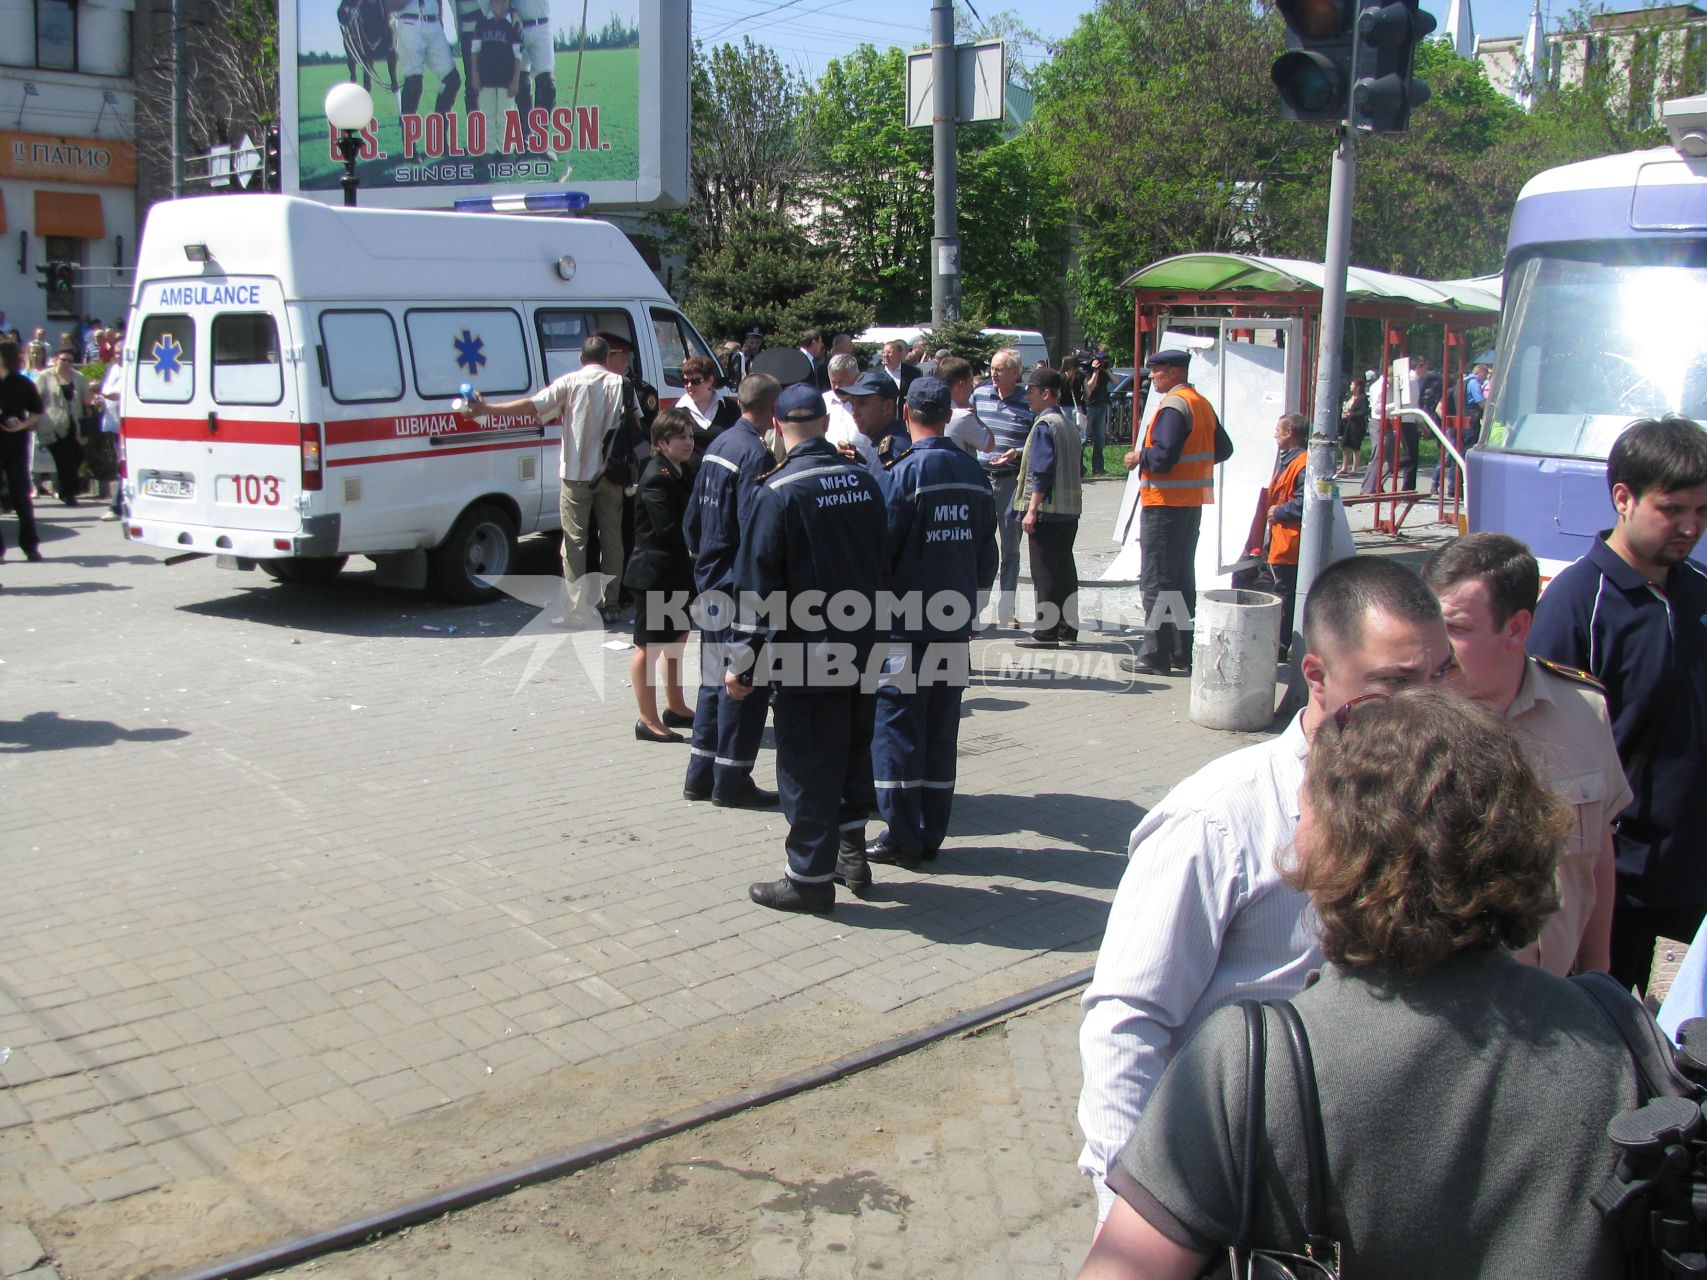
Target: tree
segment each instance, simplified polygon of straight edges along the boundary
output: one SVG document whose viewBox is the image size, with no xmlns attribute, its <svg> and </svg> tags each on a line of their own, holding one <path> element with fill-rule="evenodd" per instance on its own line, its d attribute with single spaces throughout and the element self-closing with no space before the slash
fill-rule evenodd
<svg viewBox="0 0 1707 1280">
<path fill-rule="evenodd" d="M 1282 43 L 1280 23 L 1242 0 L 1103 0 L 1061 45 L 1038 79 L 1037 119 L 1043 141 L 1079 215 L 1079 260 L 1068 277 L 1080 297 L 1079 318 L 1085 330 L 1113 341 L 1130 330 L 1130 298 L 1119 285 L 1127 273 L 1175 253 L 1208 250 L 1287 252 L 1302 248 L 1286 199 L 1301 183 L 1322 181 L 1330 144 L 1325 133 L 1299 130 L 1278 120 L 1268 66 Z"/>
<path fill-rule="evenodd" d="M 783 68 L 773 52 L 744 38 L 740 47 L 724 43 L 707 52 L 697 45 L 693 71 L 691 178 L 696 198 L 687 212 L 689 237 L 697 248 L 716 255 L 737 212 L 750 209 L 781 211 L 798 197 L 807 164 L 799 123 L 804 86 L 799 77 Z"/>
<path fill-rule="evenodd" d="M 860 332 L 871 324 L 871 310 L 856 297 L 845 273 L 824 249 L 815 247 L 788 212 L 757 208 L 734 212 L 718 250 L 701 253 L 694 264 L 686 307 L 696 327 L 709 337 L 739 336 L 754 328 L 790 343 L 808 326 L 828 331 Z"/>
<path fill-rule="evenodd" d="M 860 293 L 884 322 L 910 323 L 929 313 L 929 250 L 933 224 L 930 132 L 905 126 L 905 60 L 899 48 L 881 51 L 864 44 L 845 59 L 832 59 L 806 101 L 806 131 L 817 164 L 807 190 L 818 205 L 813 220 L 814 236 L 831 248 Z"/>
<path fill-rule="evenodd" d="M 807 134 L 818 164 L 807 187 L 816 203 L 812 233 L 831 249 L 882 322 L 915 323 L 930 313 L 934 198 L 931 131 L 905 127 L 905 60 L 902 52 L 862 46 L 846 59 L 832 61 L 807 100 Z M 991 324 L 1034 325 L 1044 302 L 1059 295 L 1070 212 L 1053 169 L 1028 130 L 1008 139 L 999 124 L 983 123 L 957 129 L 963 313 L 981 312 Z"/>
<path fill-rule="evenodd" d="M 195 10 L 201 16 L 188 20 L 185 31 L 186 79 L 191 88 L 185 99 L 190 150 L 201 151 L 223 139 L 233 141 L 246 132 L 259 146 L 265 130 L 278 122 L 279 49 L 276 6 L 266 0 L 213 0 Z M 170 166 L 172 145 L 171 108 L 174 84 L 169 16 L 160 40 L 146 41 L 137 71 L 138 148 L 163 169 Z"/>
</svg>

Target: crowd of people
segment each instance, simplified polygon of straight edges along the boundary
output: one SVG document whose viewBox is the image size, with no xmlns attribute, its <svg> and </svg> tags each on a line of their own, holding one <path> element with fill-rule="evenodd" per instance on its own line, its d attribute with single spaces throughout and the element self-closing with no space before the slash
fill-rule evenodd
<svg viewBox="0 0 1707 1280">
<path fill-rule="evenodd" d="M 34 511 L 35 500 L 48 496 L 75 508 L 93 483 L 96 498 L 110 504 L 102 520 L 120 519 L 119 468 L 119 407 L 122 396 L 122 331 L 90 319 L 77 330 L 64 330 L 51 352 L 44 327 L 37 326 L 27 343 L 15 327 L 0 338 L 0 508 L 17 517 L 19 548 L 28 560 L 42 560 Z M 103 365 L 99 381 L 88 378 L 82 370 L 89 365 Z M 0 559 L 6 548 L 0 539 Z"/>
<path fill-rule="evenodd" d="M 1305 707 L 1281 735 L 1217 761 L 1177 786 L 1136 828 L 1084 1006 L 1081 1167 L 1097 1190 L 1100 1223 L 1082 1277 L 1195 1277 L 1214 1255 L 1307 1254 L 1325 1275 L 1623 1275 L 1627 1244 L 1591 1200 L 1617 1166 L 1605 1129 L 1615 1115 L 1648 1099 L 1623 1025 L 1646 1016 L 1628 993 L 1646 986 L 1658 938 L 1694 939 L 1707 914 L 1700 726 L 1707 723 L 1707 577 L 1689 558 L 1707 524 L 1707 434 L 1691 420 L 1635 422 L 1612 447 L 1607 475 L 1617 521 L 1542 594 L 1536 559 L 1507 535 L 1472 533 L 1436 551 L 1420 575 L 1393 560 L 1354 556 L 1322 571 L 1303 606 Z"/>
</svg>

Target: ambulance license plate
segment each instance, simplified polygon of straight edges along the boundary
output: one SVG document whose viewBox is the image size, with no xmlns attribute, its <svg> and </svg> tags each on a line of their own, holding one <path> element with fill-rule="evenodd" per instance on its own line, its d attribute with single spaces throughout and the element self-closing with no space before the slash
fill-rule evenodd
<svg viewBox="0 0 1707 1280">
<path fill-rule="evenodd" d="M 143 493 L 149 496 L 178 499 L 188 499 L 194 497 L 194 480 L 183 476 L 154 475 L 145 478 L 142 485 Z"/>
</svg>

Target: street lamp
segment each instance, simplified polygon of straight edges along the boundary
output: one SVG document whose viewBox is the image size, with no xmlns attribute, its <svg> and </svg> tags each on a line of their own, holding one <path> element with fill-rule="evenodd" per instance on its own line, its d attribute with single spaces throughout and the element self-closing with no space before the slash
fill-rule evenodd
<svg viewBox="0 0 1707 1280">
<path fill-rule="evenodd" d="M 361 145 L 360 133 L 370 125 L 373 115 L 373 102 L 369 92 L 353 81 L 333 85 L 326 95 L 323 106 L 329 123 L 336 135 L 335 142 L 345 164 L 345 173 L 342 179 L 345 207 L 356 207 L 358 181 L 355 164 Z"/>
</svg>

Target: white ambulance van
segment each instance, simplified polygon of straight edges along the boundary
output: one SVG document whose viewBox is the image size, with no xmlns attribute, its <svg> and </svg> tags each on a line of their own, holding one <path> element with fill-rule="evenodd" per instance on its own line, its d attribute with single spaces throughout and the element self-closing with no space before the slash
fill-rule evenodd
<svg viewBox="0 0 1707 1280">
<path fill-rule="evenodd" d="M 634 375 L 654 385 L 665 405 L 680 396 L 682 361 L 711 352 L 622 233 L 602 221 L 485 214 L 344 209 L 283 195 L 190 198 L 154 205 L 143 233 L 126 344 L 128 379 L 122 417 L 128 538 L 184 556 L 214 555 L 226 567 L 266 569 L 286 582 L 329 580 L 353 554 L 372 558 L 387 585 L 438 586 L 451 600 L 475 601 L 495 594 L 486 581 L 509 571 L 518 535 L 558 529 L 560 428 L 525 417 L 475 419 L 451 411 L 465 382 L 492 400 L 521 397 L 579 365 L 580 344 L 591 334 L 610 331 L 635 342 Z"/>
</svg>

